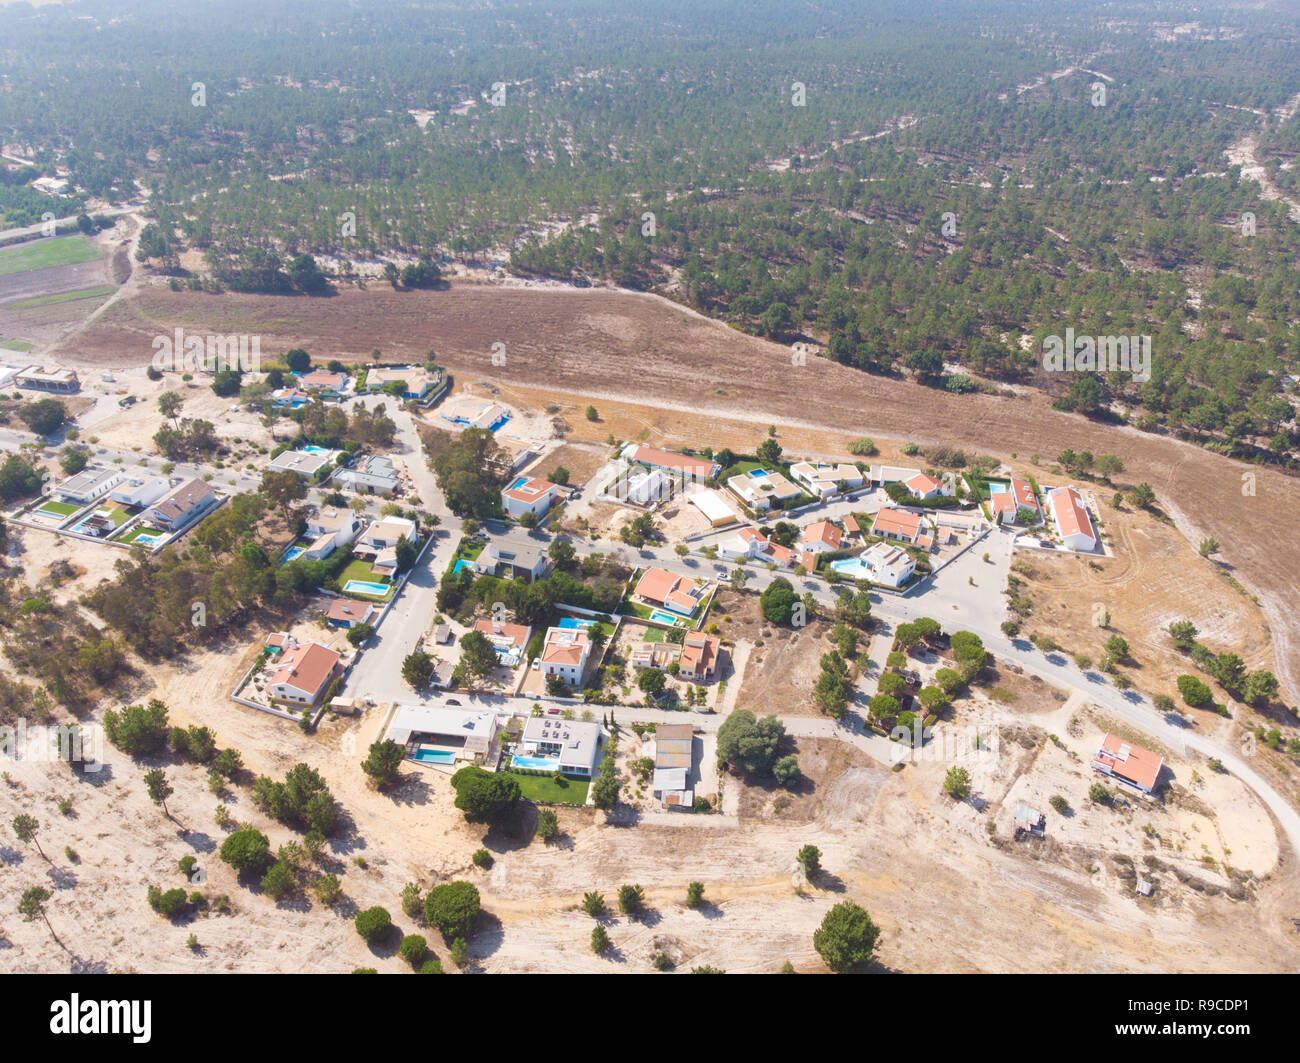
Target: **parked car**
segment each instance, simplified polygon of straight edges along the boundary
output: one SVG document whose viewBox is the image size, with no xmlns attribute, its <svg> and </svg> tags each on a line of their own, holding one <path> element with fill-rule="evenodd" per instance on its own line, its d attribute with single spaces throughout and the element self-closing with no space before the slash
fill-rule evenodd
<svg viewBox="0 0 1300 1063">
<path fill-rule="evenodd" d="M 547 709 L 547 715 L 558 715 L 560 712 L 560 708 L 557 706 L 553 706 Z"/>
</svg>

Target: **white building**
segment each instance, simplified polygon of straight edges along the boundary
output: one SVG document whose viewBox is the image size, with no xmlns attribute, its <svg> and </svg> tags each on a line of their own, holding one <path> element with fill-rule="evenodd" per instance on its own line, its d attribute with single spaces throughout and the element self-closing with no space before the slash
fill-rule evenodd
<svg viewBox="0 0 1300 1063">
<path fill-rule="evenodd" d="M 567 686 L 580 687 L 592 644 L 587 633 L 584 629 L 552 627 L 547 630 L 542 654 L 540 660 L 540 670 L 544 676 L 557 675 Z"/>
<path fill-rule="evenodd" d="M 721 492 L 715 489 L 702 489 L 694 492 L 688 496 L 688 501 L 698 509 L 709 522 L 711 527 L 721 527 L 737 522 L 740 518 Z"/>
<path fill-rule="evenodd" d="M 502 507 L 506 516 L 517 519 L 529 512 L 540 518 L 554 503 L 559 485 L 541 479 L 524 476 L 520 476 L 501 492 Z"/>
<path fill-rule="evenodd" d="M 115 486 L 110 493 L 110 498 L 126 506 L 143 507 L 151 505 L 169 493 L 173 488 L 172 482 L 167 477 L 153 477 L 145 479 L 130 479 Z"/>
<path fill-rule="evenodd" d="M 387 730 L 386 738 L 404 747 L 407 756 L 418 761 L 437 764 L 452 764 L 458 761 L 481 761 L 489 751 L 498 731 L 498 716 L 493 710 L 470 711 L 437 705 L 405 704 L 399 706 Z"/>
<path fill-rule="evenodd" d="M 124 480 L 124 473 L 116 469 L 93 466 L 85 469 L 62 482 L 54 490 L 55 495 L 62 501 L 73 504 L 85 505 L 106 493 Z"/>
<path fill-rule="evenodd" d="M 1056 530 L 1067 547 L 1074 551 L 1091 552 L 1096 550 L 1098 543 L 1096 531 L 1080 494 L 1073 486 L 1063 486 L 1048 492 L 1047 503 L 1056 525 Z"/>
<path fill-rule="evenodd" d="M 341 451 L 333 450 L 310 451 L 286 450 L 278 455 L 269 463 L 268 468 L 275 472 L 292 471 L 307 479 L 314 479 L 322 469 L 330 468 L 334 466 Z"/>
<path fill-rule="evenodd" d="M 915 560 L 901 547 L 885 542 L 878 542 L 860 556 L 860 561 L 869 568 L 871 581 L 882 585 L 896 588 L 901 586 L 911 577 L 915 570 Z"/>
<path fill-rule="evenodd" d="M 544 715 L 539 717 L 530 717 L 525 724 L 521 739 L 521 748 L 525 755 L 555 761 L 557 771 L 590 778 L 594 776 L 601 743 L 601 730 L 599 725 L 593 722 L 566 720 L 557 716 Z"/>
<path fill-rule="evenodd" d="M 330 555 L 336 548 L 348 546 L 356 537 L 360 529 L 360 521 L 351 511 L 328 508 L 317 511 L 306 519 L 305 537 L 311 541 L 304 555 L 312 559 L 322 559 Z"/>
<path fill-rule="evenodd" d="M 863 486 L 866 480 L 863 474 L 855 466 L 844 463 L 832 464 L 816 464 L 808 462 L 800 462 L 792 465 L 790 469 L 791 477 L 806 488 L 810 494 L 823 500 L 843 491 L 850 491 Z"/>
</svg>

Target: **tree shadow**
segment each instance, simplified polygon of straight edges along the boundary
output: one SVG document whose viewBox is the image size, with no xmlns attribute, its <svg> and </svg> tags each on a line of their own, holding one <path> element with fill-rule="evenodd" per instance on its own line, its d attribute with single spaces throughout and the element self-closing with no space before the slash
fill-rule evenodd
<svg viewBox="0 0 1300 1063">
<path fill-rule="evenodd" d="M 54 866 L 47 868 L 46 874 L 54 888 L 58 890 L 74 889 L 79 881 L 77 875 L 71 869 Z"/>
<path fill-rule="evenodd" d="M 396 954 L 402 937 L 401 931 L 396 925 L 392 925 L 382 934 L 372 941 L 367 942 L 367 946 L 372 955 L 383 958 L 388 958 Z"/>
<path fill-rule="evenodd" d="M 704 918 L 710 920 L 722 918 L 725 914 L 724 910 L 716 904 L 707 900 L 703 900 L 694 910 Z"/>
<path fill-rule="evenodd" d="M 85 959 L 74 955 L 69 958 L 69 974 L 110 974 L 109 968 L 104 960 Z"/>
<path fill-rule="evenodd" d="M 211 854 L 219 848 L 213 837 L 202 831 L 188 831 L 182 834 L 182 840 L 191 846 L 195 851 L 206 854 Z"/>
<path fill-rule="evenodd" d="M 0 865 L 8 866 L 21 864 L 24 860 L 24 854 L 19 850 L 7 845 L 0 845 Z"/>
<path fill-rule="evenodd" d="M 809 877 L 809 882 L 825 892 L 842 893 L 846 892 L 846 885 L 843 878 L 821 867 L 815 875 Z"/>
</svg>

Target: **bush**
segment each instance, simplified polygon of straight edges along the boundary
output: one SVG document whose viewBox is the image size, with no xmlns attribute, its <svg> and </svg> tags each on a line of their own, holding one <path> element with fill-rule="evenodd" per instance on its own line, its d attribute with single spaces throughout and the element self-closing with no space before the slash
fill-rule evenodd
<svg viewBox="0 0 1300 1063">
<path fill-rule="evenodd" d="M 790 754 L 775 761 L 772 770 L 775 780 L 781 785 L 787 788 L 792 788 L 801 779 L 801 775 L 796 754 Z"/>
<path fill-rule="evenodd" d="M 296 882 L 289 866 L 283 862 L 278 862 L 271 866 L 261 880 L 261 888 L 263 892 L 275 899 L 280 899 L 293 893 L 296 888 Z"/>
<path fill-rule="evenodd" d="M 149 891 L 149 901 L 153 909 L 166 918 L 171 919 L 181 914 L 188 905 L 188 895 L 184 889 L 177 888 L 166 891 L 161 891 L 156 887 L 151 887 Z"/>
<path fill-rule="evenodd" d="M 599 955 L 605 953 L 613 946 L 607 932 L 603 926 L 599 924 L 593 928 L 590 938 L 590 946 L 593 952 Z"/>
<path fill-rule="evenodd" d="M 486 870 L 493 866 L 494 860 L 489 851 L 484 848 L 479 848 L 472 856 L 472 861 L 476 867 Z"/>
<path fill-rule="evenodd" d="M 437 929 L 449 940 L 468 937 L 480 912 L 480 899 L 478 890 L 471 883 L 459 881 L 444 884 L 434 887 L 425 899 L 424 908 L 425 921 L 428 925 Z"/>
<path fill-rule="evenodd" d="M 403 937 L 398 949 L 399 955 L 413 967 L 418 967 L 423 963 L 428 952 L 427 940 L 421 935 L 413 934 Z"/>
<path fill-rule="evenodd" d="M 605 902 L 602 893 L 592 891 L 584 894 L 583 904 L 583 908 L 586 913 L 593 917 L 598 917 L 605 912 L 606 908 Z"/>
<path fill-rule="evenodd" d="M 236 831 L 226 838 L 219 851 L 220 858 L 239 872 L 260 872 L 271 862 L 270 845 L 268 838 L 255 828 L 248 827 Z"/>
<path fill-rule="evenodd" d="M 813 937 L 814 947 L 830 969 L 837 973 L 855 973 L 867 970 L 870 966 L 880 932 L 864 909 L 852 902 L 841 902 L 830 909 Z"/>
<path fill-rule="evenodd" d="M 354 926 L 361 937 L 369 944 L 373 944 L 384 937 L 390 930 L 392 926 L 391 918 L 387 910 L 379 906 L 374 906 L 357 914 L 354 921 Z"/>
<path fill-rule="evenodd" d="M 1089 793 L 1089 799 L 1095 803 L 1104 804 L 1109 804 L 1112 798 L 1112 795 L 1109 789 L 1099 782 L 1095 782 L 1090 786 Z"/>
<path fill-rule="evenodd" d="M 797 854 L 797 861 L 803 869 L 805 874 L 811 878 L 821 870 L 820 859 L 821 853 L 819 848 L 810 844 L 802 847 Z"/>
<path fill-rule="evenodd" d="M 965 800 L 971 792 L 970 775 L 966 768 L 954 767 L 947 772 L 944 783 L 944 791 L 955 800 Z"/>
<path fill-rule="evenodd" d="M 1062 795 L 1053 795 L 1049 800 L 1049 804 L 1058 814 L 1065 815 L 1071 811 L 1071 807 L 1068 801 Z"/>
<path fill-rule="evenodd" d="M 691 908 L 699 908 L 702 902 L 705 890 L 704 884 L 700 882 L 691 882 L 688 886 L 686 900 L 687 906 Z"/>
<path fill-rule="evenodd" d="M 619 888 L 618 899 L 619 910 L 622 914 L 631 915 L 641 911 L 644 901 L 644 889 L 638 885 L 625 885 Z"/>
<path fill-rule="evenodd" d="M 333 874 L 324 874 L 316 882 L 313 887 L 313 891 L 317 899 L 323 904 L 331 906 L 340 900 L 343 892 L 339 878 Z"/>
<path fill-rule="evenodd" d="M 1212 691 L 1206 684 L 1194 676 L 1188 675 L 1180 675 L 1177 680 L 1177 686 L 1186 704 L 1193 707 L 1201 707 L 1212 701 Z"/>
<path fill-rule="evenodd" d="M 419 970 L 419 974 L 440 974 L 444 973 L 440 962 L 436 957 L 425 961 L 421 966 Z"/>
</svg>

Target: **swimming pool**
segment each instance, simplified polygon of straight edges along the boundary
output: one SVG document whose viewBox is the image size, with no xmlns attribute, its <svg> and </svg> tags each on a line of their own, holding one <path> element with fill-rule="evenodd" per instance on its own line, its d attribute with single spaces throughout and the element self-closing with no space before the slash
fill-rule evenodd
<svg viewBox="0 0 1300 1063">
<path fill-rule="evenodd" d="M 322 454 L 330 452 L 328 448 L 312 445 L 306 445 L 300 448 L 303 452 L 314 454 Z"/>
<path fill-rule="evenodd" d="M 412 758 L 417 761 L 425 763 L 450 764 L 455 762 L 455 754 L 450 751 L 422 749 L 416 751 Z"/>
<path fill-rule="evenodd" d="M 650 615 L 651 620 L 661 623 L 675 624 L 683 618 L 680 616 L 660 610 L 653 610 Z"/>
<path fill-rule="evenodd" d="M 514 480 L 509 489 L 516 489 L 527 483 L 530 478 L 526 476 L 520 476 Z"/>
<path fill-rule="evenodd" d="M 294 545 L 290 547 L 284 556 L 283 563 L 289 562 L 295 559 L 305 553 L 306 547 Z"/>
<path fill-rule="evenodd" d="M 154 546 L 164 537 L 163 533 L 147 533 L 141 532 L 132 538 L 132 542 L 148 546 Z"/>
<path fill-rule="evenodd" d="M 586 629 L 595 625 L 597 621 L 590 619 L 580 619 L 565 616 L 561 618 L 558 626 L 562 628 L 573 629 Z"/>
<path fill-rule="evenodd" d="M 391 588 L 388 584 L 350 579 L 343 588 L 344 594 L 361 594 L 378 597 L 386 597 Z"/>
<path fill-rule="evenodd" d="M 858 558 L 850 558 L 832 562 L 830 567 L 836 572 L 854 579 L 872 579 L 872 570 Z"/>
<path fill-rule="evenodd" d="M 759 479 L 766 478 L 770 475 L 765 469 L 755 469 L 750 471 L 748 475 L 753 479 Z"/>
<path fill-rule="evenodd" d="M 463 571 L 468 569 L 472 571 L 474 567 L 474 563 L 464 558 L 457 560 L 453 568 L 452 576 L 457 576 Z"/>
<path fill-rule="evenodd" d="M 559 758 L 527 756 L 515 754 L 511 759 L 511 767 L 516 767 L 528 770 L 540 770 L 551 771 L 558 770 Z"/>
</svg>

